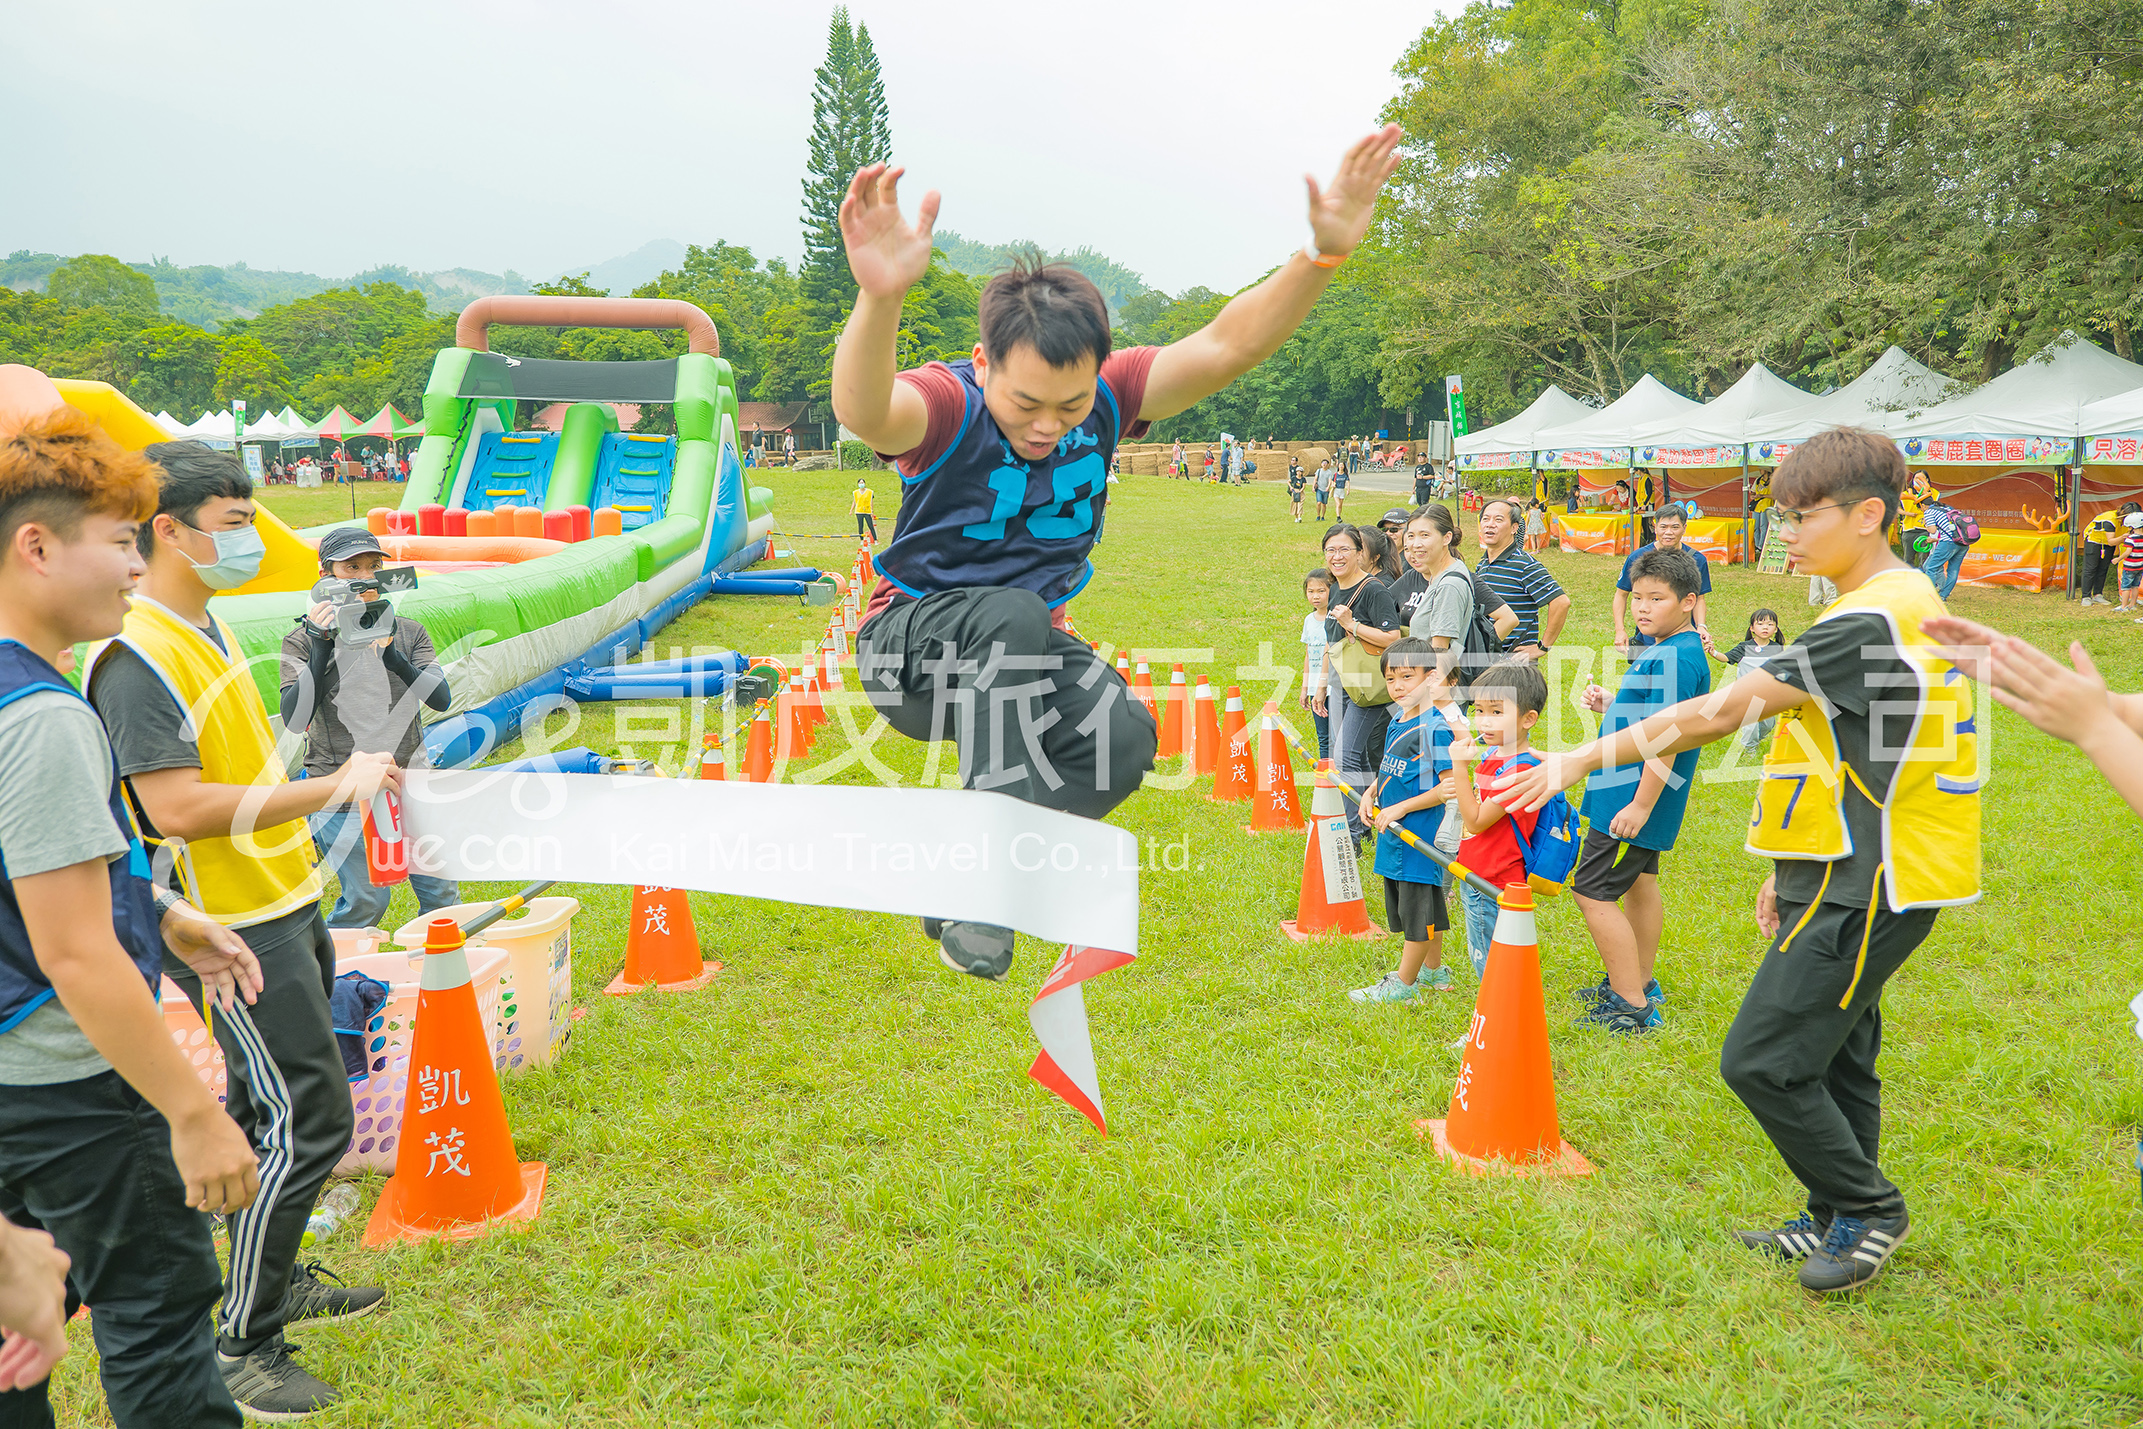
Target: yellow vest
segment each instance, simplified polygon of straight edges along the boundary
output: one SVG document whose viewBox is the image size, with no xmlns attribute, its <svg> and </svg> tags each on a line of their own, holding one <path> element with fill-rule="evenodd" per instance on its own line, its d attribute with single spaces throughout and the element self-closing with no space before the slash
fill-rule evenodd
<svg viewBox="0 0 2143 1429">
<path fill-rule="evenodd" d="M 1832 723 L 1815 701 L 1782 712 L 1763 765 L 1746 844 L 1747 852 L 1768 858 L 1834 863 L 1854 852 L 1841 801 L 1852 796 L 1880 804 L 1885 899 L 1892 912 L 1969 903 L 1980 897 L 1981 774 L 1972 686 L 1955 666 L 1931 653 L 1933 643 L 1919 629 L 1922 621 L 1946 612 L 1930 581 L 1917 570 L 1887 570 L 1825 608 L 1816 622 L 1867 611 L 1883 618 L 1917 685 L 1870 692 L 1887 705 L 1916 699 L 1918 709 L 1905 752 L 1883 800 L 1877 802 L 1859 774 L 1841 760 Z"/>
<path fill-rule="evenodd" d="M 852 514 L 872 514 L 874 494 L 868 487 L 857 488 L 852 495 Z"/>
<path fill-rule="evenodd" d="M 288 782 L 256 684 L 244 661 L 233 662 L 204 635 L 166 608 L 136 592 L 118 642 L 135 651 L 161 680 L 181 709 L 200 756 L 203 783 L 272 786 Z M 323 890 L 308 822 L 301 818 L 234 836 L 187 840 L 181 868 L 187 896 L 209 916 L 236 929 L 263 923 L 319 900 Z M 231 629 L 211 613 L 226 650 L 240 648 Z M 92 649 L 84 674 L 85 690 L 97 659 L 112 641 Z"/>
<path fill-rule="evenodd" d="M 2084 530 L 2085 539 L 2093 543 L 2111 547 L 2119 544 L 2118 517 L 2111 510 L 2094 516 Z"/>
</svg>

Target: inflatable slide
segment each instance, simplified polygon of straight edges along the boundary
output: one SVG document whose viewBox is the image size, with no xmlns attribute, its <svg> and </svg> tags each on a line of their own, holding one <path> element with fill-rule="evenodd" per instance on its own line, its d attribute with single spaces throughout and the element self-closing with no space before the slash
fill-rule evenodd
<svg viewBox="0 0 2143 1429">
<path fill-rule="evenodd" d="M 765 490 L 746 488 L 737 437 L 735 384 L 708 316 L 681 301 L 527 296 L 480 299 L 461 315 L 454 346 L 438 353 L 424 400 L 427 426 L 400 509 L 381 542 L 392 558 L 418 567 L 419 588 L 391 596 L 398 612 L 424 623 L 450 680 L 454 703 L 425 732 L 431 758 L 442 768 L 472 763 L 518 732 L 523 713 L 562 695 L 570 678 L 625 661 L 671 619 L 714 590 L 717 578 L 762 559 L 771 518 Z M 235 631 L 270 710 L 277 706 L 278 652 L 318 577 L 317 529 L 296 532 L 263 508 L 257 523 L 269 550 L 257 579 L 215 598 L 214 609 Z M 683 328 L 689 340 L 686 355 L 655 362 L 581 362 L 513 358 L 489 351 L 490 325 Z M 52 396 L 91 413 L 123 445 L 135 449 L 166 438 L 150 417 L 107 383 L 47 383 Z M 675 434 L 621 433 L 613 403 L 668 404 L 674 415 Z M 514 429 L 519 404 L 570 403 L 558 432 Z M 43 375 L 17 368 L 16 386 L 46 383 Z"/>
</svg>

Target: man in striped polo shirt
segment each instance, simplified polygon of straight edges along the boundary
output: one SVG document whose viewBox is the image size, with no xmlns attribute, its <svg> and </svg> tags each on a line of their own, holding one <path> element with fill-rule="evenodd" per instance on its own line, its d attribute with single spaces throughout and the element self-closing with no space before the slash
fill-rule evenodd
<svg viewBox="0 0 2143 1429">
<path fill-rule="evenodd" d="M 1516 499 L 1497 496 L 1484 503 L 1480 516 L 1481 558 L 1476 569 L 1479 577 L 1516 612 L 1518 623 L 1506 639 L 1505 652 L 1529 658 L 1543 657 L 1552 647 L 1570 612 L 1570 599 L 1546 568 L 1522 547 L 1523 518 Z"/>
</svg>

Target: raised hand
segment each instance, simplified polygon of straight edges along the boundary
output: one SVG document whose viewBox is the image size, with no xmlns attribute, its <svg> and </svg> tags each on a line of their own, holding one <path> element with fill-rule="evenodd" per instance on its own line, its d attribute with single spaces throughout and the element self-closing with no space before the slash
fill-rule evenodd
<svg viewBox="0 0 2143 1429">
<path fill-rule="evenodd" d="M 1341 256 L 1352 252 L 1368 229 L 1377 195 L 1397 167 L 1402 129 L 1395 123 L 1356 142 L 1344 155 L 1330 184 L 1322 189 L 1313 175 L 1305 175 L 1309 204 L 1309 219 L 1315 245 L 1322 252 Z M 934 214 L 934 196 L 924 202 L 927 211 Z"/>
<path fill-rule="evenodd" d="M 932 248 L 932 232 L 942 199 L 935 189 L 924 194 L 914 225 L 909 224 L 900 212 L 896 186 L 905 170 L 880 163 L 864 168 L 853 178 L 838 214 L 850 269 L 862 292 L 878 298 L 899 299 L 925 276 Z"/>
</svg>

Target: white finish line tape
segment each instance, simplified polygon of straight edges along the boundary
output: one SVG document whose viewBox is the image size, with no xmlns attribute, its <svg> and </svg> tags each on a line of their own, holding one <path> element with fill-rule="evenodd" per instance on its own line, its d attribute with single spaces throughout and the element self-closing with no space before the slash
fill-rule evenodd
<svg viewBox="0 0 2143 1429">
<path fill-rule="evenodd" d="M 1138 925 L 1138 846 L 1129 832 L 988 792 L 783 785 L 549 773 L 472 771 L 410 771 L 402 800 L 415 871 L 453 878 L 568 881 L 669 886 L 802 904 L 992 923 L 1054 941 L 1136 952 Z"/>
<path fill-rule="evenodd" d="M 1042 1048 L 1028 1074 L 1107 1131 L 1080 983 L 1134 960 L 1138 934 L 1138 846 L 1129 832 L 989 792 L 686 781 L 662 778 L 476 771 L 409 771 L 401 803 L 413 871 L 461 879 L 553 880 L 678 888 L 829 907 L 993 923 L 1069 945 L 1037 992 L 1028 1019 Z"/>
</svg>

